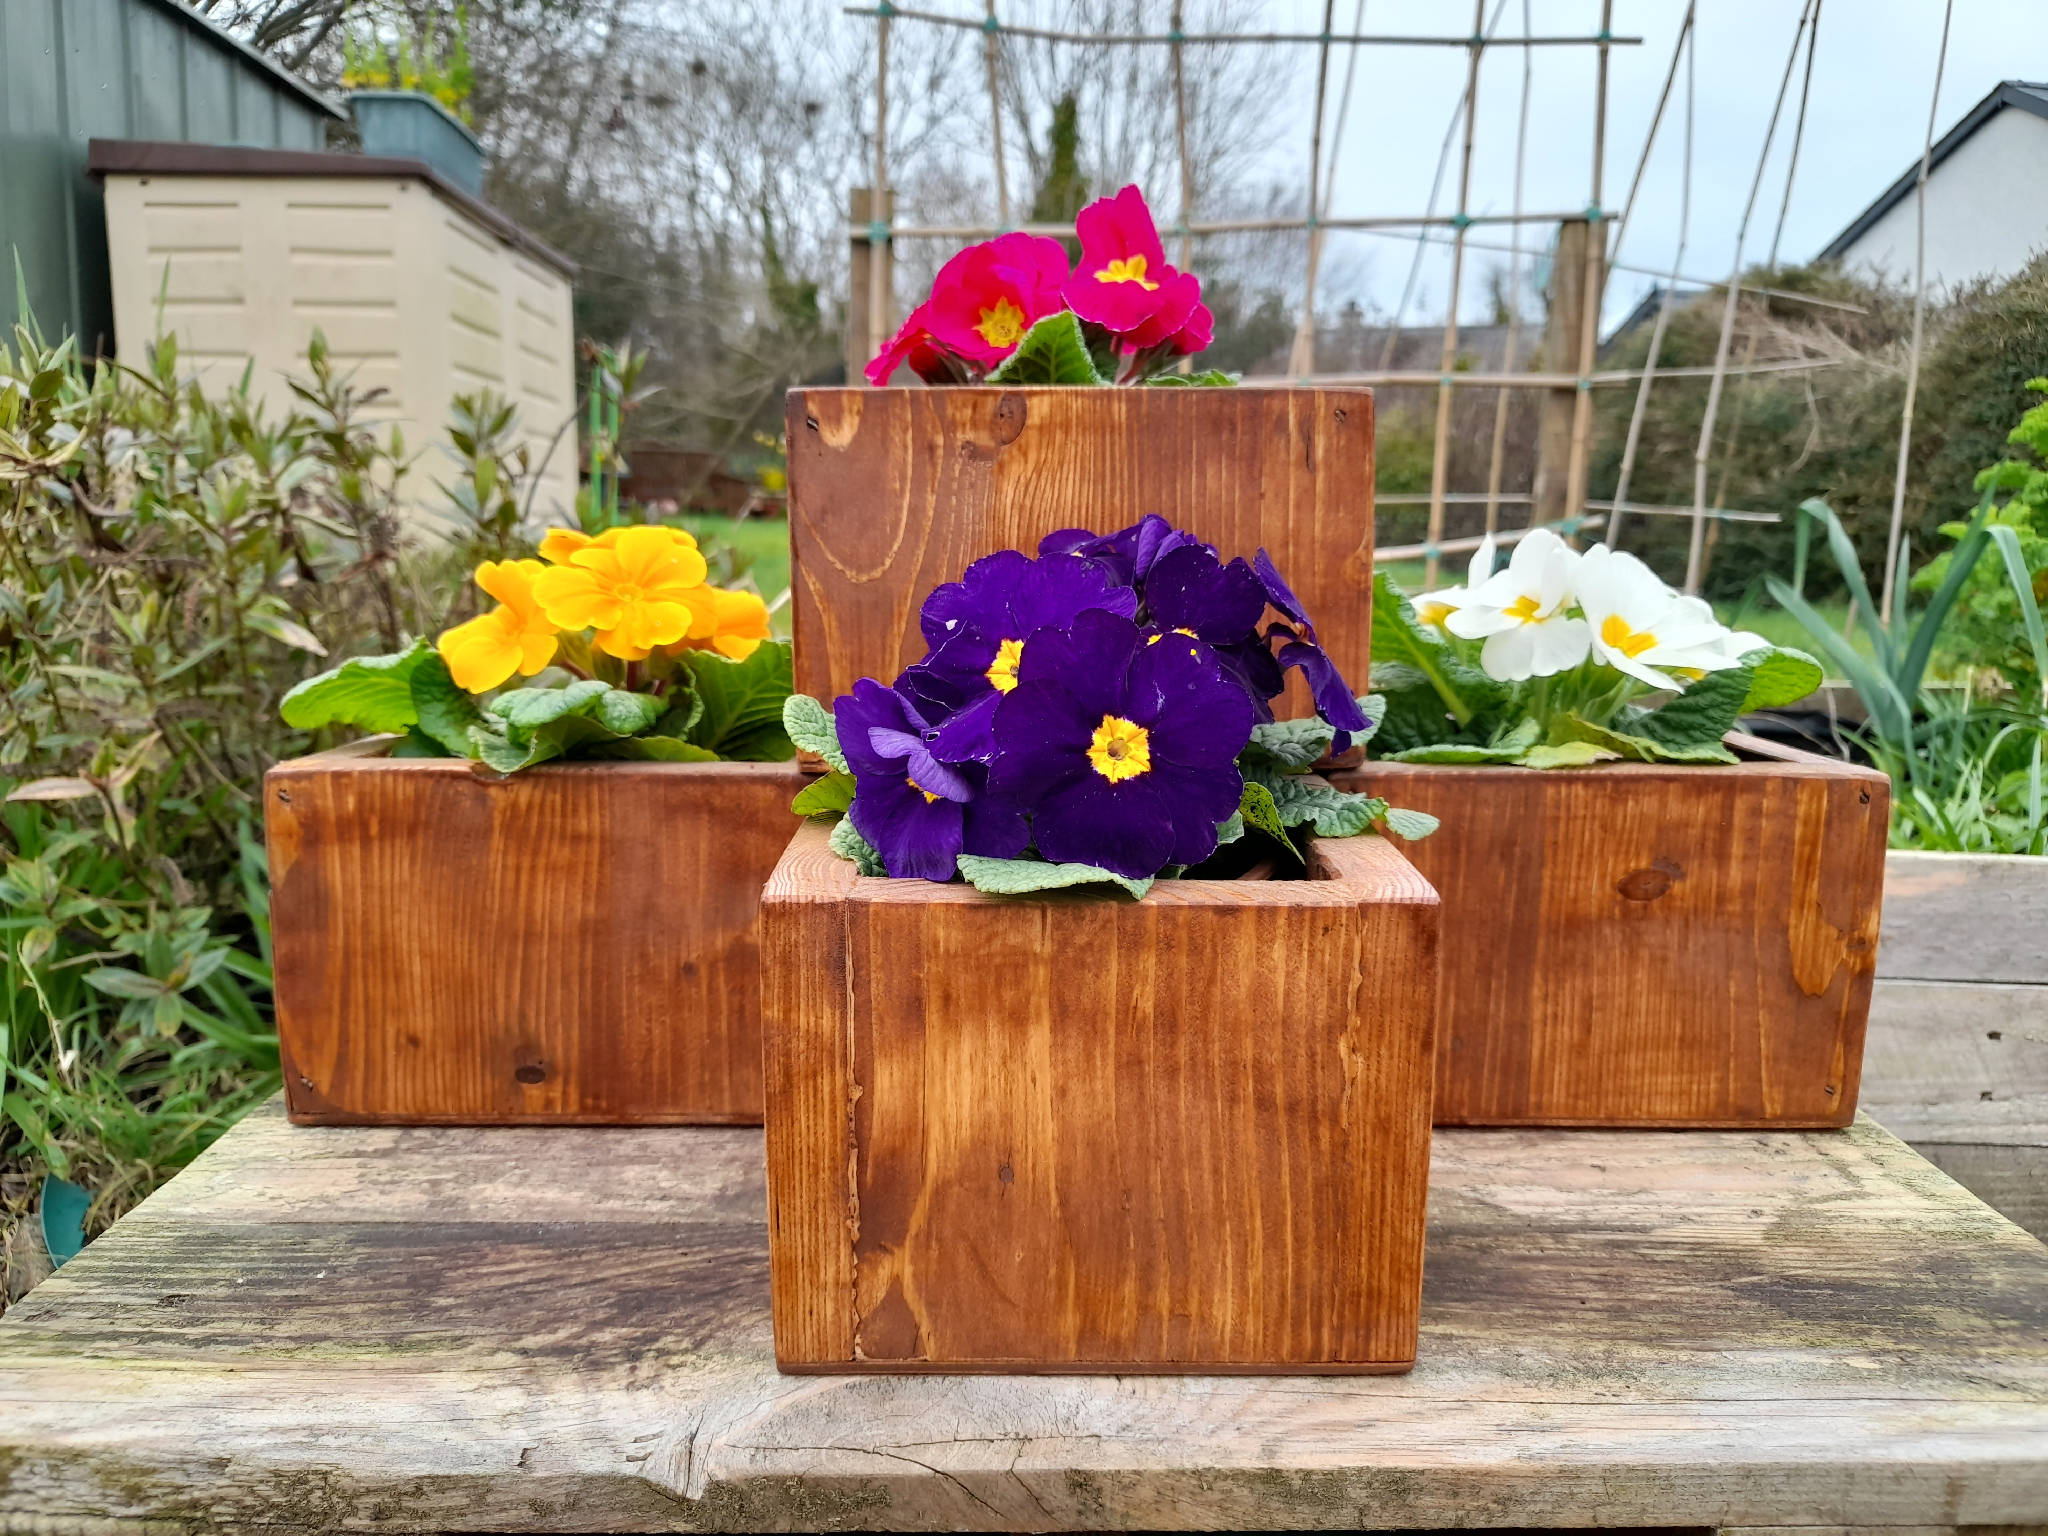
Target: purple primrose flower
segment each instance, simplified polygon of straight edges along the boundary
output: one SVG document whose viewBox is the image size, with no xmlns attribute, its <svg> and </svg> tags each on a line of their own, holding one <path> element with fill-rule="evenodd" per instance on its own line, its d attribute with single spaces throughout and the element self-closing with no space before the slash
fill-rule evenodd
<svg viewBox="0 0 2048 1536">
<path fill-rule="evenodd" d="M 1075 554 L 1101 565 L 1120 584 L 1129 585 L 1146 580 L 1155 562 L 1174 550 L 1191 546 L 1207 547 L 1193 534 L 1174 528 L 1165 517 L 1155 513 L 1146 514 L 1138 523 L 1111 535 L 1099 536 L 1086 529 L 1059 530 L 1040 541 L 1039 550 L 1042 556 L 1056 553 Z"/>
<path fill-rule="evenodd" d="M 1273 719 L 1269 701 L 1284 688 L 1283 671 L 1257 629 L 1268 602 L 1264 587 L 1250 565 L 1240 557 L 1225 564 L 1207 546 L 1189 545 L 1175 548 L 1155 560 L 1144 584 L 1143 597 L 1150 623 L 1162 630 L 1198 637 L 1214 649 L 1227 672 L 1236 677 L 1251 696 L 1259 720 Z"/>
<path fill-rule="evenodd" d="M 857 785 L 849 814 L 857 831 L 875 848 L 890 876 L 945 881 L 953 878 L 961 852 L 1007 859 L 1023 853 L 1029 837 L 1016 805 L 986 792 L 987 769 L 978 763 L 945 761 L 936 747 L 945 722 L 934 725 L 911 687 L 888 688 L 873 679 L 860 679 L 850 694 L 835 700 L 834 713 L 841 746 Z"/>
<path fill-rule="evenodd" d="M 1319 714 L 1335 729 L 1331 750 L 1335 754 L 1349 749 L 1352 732 L 1367 730 L 1368 722 L 1344 678 L 1319 643 L 1314 629 L 1300 602 L 1261 547 L 1252 565 L 1272 607 L 1285 617 L 1267 628 L 1267 637 L 1282 636 L 1287 639 L 1277 655 L 1280 668 L 1301 667 L 1308 682 Z"/>
<path fill-rule="evenodd" d="M 993 725 L 997 752 L 989 775 L 990 791 L 1031 811 L 1033 842 L 1047 861 L 1089 863 L 1134 878 L 1154 877 L 1167 863 L 1198 864 L 1216 849 L 1217 825 L 1237 810 L 1243 792 L 1235 760 L 1249 740 L 1255 717 L 1251 698 L 1202 641 L 1173 633 L 1144 635 L 1127 617 L 1091 610 L 1076 617 L 1070 629 L 1035 632 L 1016 687 L 996 706 Z"/>
</svg>

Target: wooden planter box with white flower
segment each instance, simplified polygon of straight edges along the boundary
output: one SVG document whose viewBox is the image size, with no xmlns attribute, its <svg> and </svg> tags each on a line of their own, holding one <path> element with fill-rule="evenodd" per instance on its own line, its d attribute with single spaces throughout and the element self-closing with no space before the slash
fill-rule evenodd
<svg viewBox="0 0 2048 1536">
<path fill-rule="evenodd" d="M 1877 951 L 1889 802 L 1889 780 L 1869 769 L 1731 734 L 1737 765 L 1619 763 L 1555 770 L 1374 761 L 1334 782 L 1441 818 L 1440 831 L 1405 851 L 1442 896 L 1446 941 L 1441 983 L 1436 1111 L 1437 1124 L 1784 1128 L 1845 1126 L 1855 1111 Z"/>
<path fill-rule="evenodd" d="M 761 888 L 787 841 L 789 800 L 805 780 L 789 762 L 581 762 L 538 766 L 504 778 L 456 758 L 386 758 L 386 743 L 367 742 L 277 765 L 265 780 L 278 1017 L 290 1118 L 301 1124 L 498 1124 L 759 1123 L 761 1116 L 758 920 Z"/>
<path fill-rule="evenodd" d="M 782 1369 L 803 1372 L 1025 1371 L 1355 1373 L 1405 1371 L 1415 1360 L 1428 1158 L 1438 923 L 1436 893 L 1378 836 L 1315 841 L 1307 880 L 1158 880 L 1141 900 L 1075 890 L 1005 898 L 956 884 L 859 876 L 814 822 L 800 828 L 768 885 L 763 904 L 770 1234 L 775 1344 Z"/>
</svg>

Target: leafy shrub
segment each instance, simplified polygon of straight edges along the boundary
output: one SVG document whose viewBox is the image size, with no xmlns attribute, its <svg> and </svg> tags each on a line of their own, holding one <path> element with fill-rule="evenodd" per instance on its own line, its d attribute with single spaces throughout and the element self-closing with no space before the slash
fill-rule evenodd
<svg viewBox="0 0 2048 1536">
<path fill-rule="evenodd" d="M 0 966 L 0 1162 L 19 1180 L 45 1167 L 94 1191 L 93 1226 L 111 1219 L 277 1085 L 277 1046 L 270 1019 L 267 906 L 258 793 L 265 768 L 316 743 L 278 721 L 278 700 L 324 657 L 397 646 L 471 613 L 477 594 L 460 576 L 480 557 L 522 554 L 515 494 L 525 466 L 511 446 L 510 409 L 486 394 L 456 402 L 458 456 L 445 488 L 459 515 L 444 543 L 413 543 L 401 522 L 402 495 L 415 468 L 399 435 L 365 419 L 376 398 L 337 371 L 317 336 L 289 411 L 268 411 L 241 387 L 216 398 L 179 379 L 175 346 L 162 342 L 143 371 L 83 363 L 70 340 L 52 347 L 24 328 L 0 348 L 0 693 Z"/>
</svg>

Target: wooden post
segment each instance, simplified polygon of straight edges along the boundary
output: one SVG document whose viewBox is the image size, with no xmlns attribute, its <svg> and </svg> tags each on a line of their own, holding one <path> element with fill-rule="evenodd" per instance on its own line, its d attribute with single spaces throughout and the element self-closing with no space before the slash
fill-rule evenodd
<svg viewBox="0 0 2048 1536">
<path fill-rule="evenodd" d="M 857 387 L 863 380 L 863 371 L 893 331 L 893 316 L 887 317 L 879 334 L 874 330 L 870 298 L 876 287 L 872 269 L 875 251 L 865 231 L 875 217 L 870 188 L 855 188 L 849 190 L 848 216 L 852 231 L 850 238 L 850 267 L 845 329 L 847 382 Z M 881 291 L 893 295 L 893 243 L 885 243 L 881 249 L 882 276 Z M 895 198 L 893 188 L 883 197 L 884 220 L 893 221 Z"/>
<path fill-rule="evenodd" d="M 1596 261 L 1590 220 L 1574 219 L 1561 222 L 1551 272 L 1549 309 L 1537 366 L 1540 371 L 1580 375 L 1587 294 L 1599 291 L 1588 266 Z M 1568 387 L 1546 391 L 1539 422 L 1538 451 L 1530 523 L 1554 523 L 1570 515 L 1574 422 L 1580 390 Z"/>
</svg>

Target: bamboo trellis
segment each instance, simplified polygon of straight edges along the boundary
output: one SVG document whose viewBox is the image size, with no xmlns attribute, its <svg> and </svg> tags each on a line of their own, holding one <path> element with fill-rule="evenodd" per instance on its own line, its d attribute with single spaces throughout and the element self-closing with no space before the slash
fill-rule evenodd
<svg viewBox="0 0 2048 1536">
<path fill-rule="evenodd" d="M 1742 250 L 1803 41 L 1807 65 L 1772 252 L 1782 235 L 1805 119 L 1821 0 L 1804 0 L 1726 278 L 1704 278 L 1684 273 L 1690 221 L 1694 139 L 1696 0 L 1686 8 L 1659 100 L 1620 216 L 1602 206 L 1611 48 L 1643 42 L 1612 32 L 1612 0 L 1602 0 L 1600 29 L 1592 34 L 1536 34 L 1524 0 L 1519 36 L 1497 35 L 1506 1 L 1475 0 L 1471 31 L 1461 35 L 1367 33 L 1359 0 L 1348 33 L 1333 32 L 1335 0 L 1325 0 L 1321 32 L 1191 33 L 1184 30 L 1182 0 L 1174 0 L 1168 31 L 1086 33 L 1003 22 L 993 0 L 977 18 L 882 3 L 844 8 L 876 22 L 877 59 L 870 223 L 849 233 L 875 247 L 866 306 L 870 354 L 890 330 L 892 264 L 880 257 L 893 239 L 979 239 L 1012 230 L 1065 236 L 1068 226 L 1013 221 L 1002 134 L 1001 49 L 1004 38 L 1088 46 L 1160 46 L 1170 50 L 1180 177 L 1178 218 L 1170 230 L 1186 269 L 1197 236 L 1261 232 L 1305 234 L 1304 303 L 1289 356 L 1289 376 L 1296 382 L 1433 388 L 1438 396 L 1428 496 L 1381 495 L 1382 504 L 1428 506 L 1427 538 L 1418 545 L 1381 547 L 1382 558 L 1422 557 L 1433 585 L 1441 555 L 1477 548 L 1479 538 L 1444 539 L 1445 510 L 1453 505 L 1483 504 L 1488 536 L 1498 531 L 1499 507 L 1535 499 L 1501 490 L 1508 389 L 1573 392 L 1563 517 L 1554 524 L 1569 534 L 1601 527 L 1618 539 L 1624 516 L 1680 516 L 1692 520 L 1686 590 L 1698 589 L 1705 530 L 1710 523 L 1776 521 L 1778 514 L 1707 506 L 1706 478 L 1717 410 L 1728 379 L 1835 366 L 1826 358 L 1734 362 L 1728 353 L 1743 284 Z M 1318 49 L 1306 212 L 1300 217 L 1199 219 L 1189 154 L 1185 48 L 1210 44 L 1293 44 Z M 889 30 L 895 20 L 983 32 L 999 226 L 895 224 L 887 215 Z M 1336 166 L 1360 48 L 1461 48 L 1468 67 L 1427 209 L 1421 214 L 1332 218 Z M 1461 280 L 1468 250 L 1507 251 L 1512 282 L 1520 283 L 1524 226 L 1586 221 L 1592 237 L 1580 280 L 1579 328 L 1568 369 L 1519 367 L 1519 305 L 1497 372 L 1456 369 Z M 1324 237 L 1331 230 L 1416 241 L 1416 262 L 1376 371 L 1317 371 L 1314 299 Z M 1528 211 L 1522 205 L 1532 50 L 1588 46 L 1598 54 L 1588 204 L 1581 210 Z M 1697 377 L 1709 379 L 1690 506 L 1645 506 L 1627 495 L 1653 382 Z M 1523 64 L 1512 212 L 1479 212 L 1469 208 L 1482 60 L 1495 49 L 1521 49 Z M 1678 248 L 1668 269 L 1620 263 L 1619 250 L 1683 62 L 1686 73 Z M 1645 364 L 1639 369 L 1596 370 L 1599 319 L 1607 278 L 1614 269 L 1654 275 L 1663 285 Z M 1448 247 L 1451 277 L 1437 371 L 1393 369 L 1390 350 L 1412 296 L 1423 250 L 1430 245 Z M 1451 404 L 1455 391 L 1477 387 L 1498 391 L 1485 493 L 1453 492 L 1448 486 Z M 1726 294 L 1716 356 L 1712 367 L 1658 367 L 1679 284 Z M 1626 385 L 1637 389 L 1614 496 L 1605 503 L 1588 499 L 1593 389 Z M 1885 585 L 1887 613 L 1897 557 L 1925 289 L 1920 272 Z M 1350 49 L 1325 162 L 1331 50 Z M 1454 139 L 1461 137 L 1455 212 L 1445 214 L 1435 206 Z M 1751 287 L 1750 292 L 1792 302 L 1850 311 L 1858 306 L 1810 295 Z M 1470 235 L 1486 225 L 1506 228 L 1506 245 Z M 1949 34 L 1945 10 L 1935 100 Z M 1521 538 L 1525 528 L 1497 533 L 1501 543 Z"/>
</svg>

